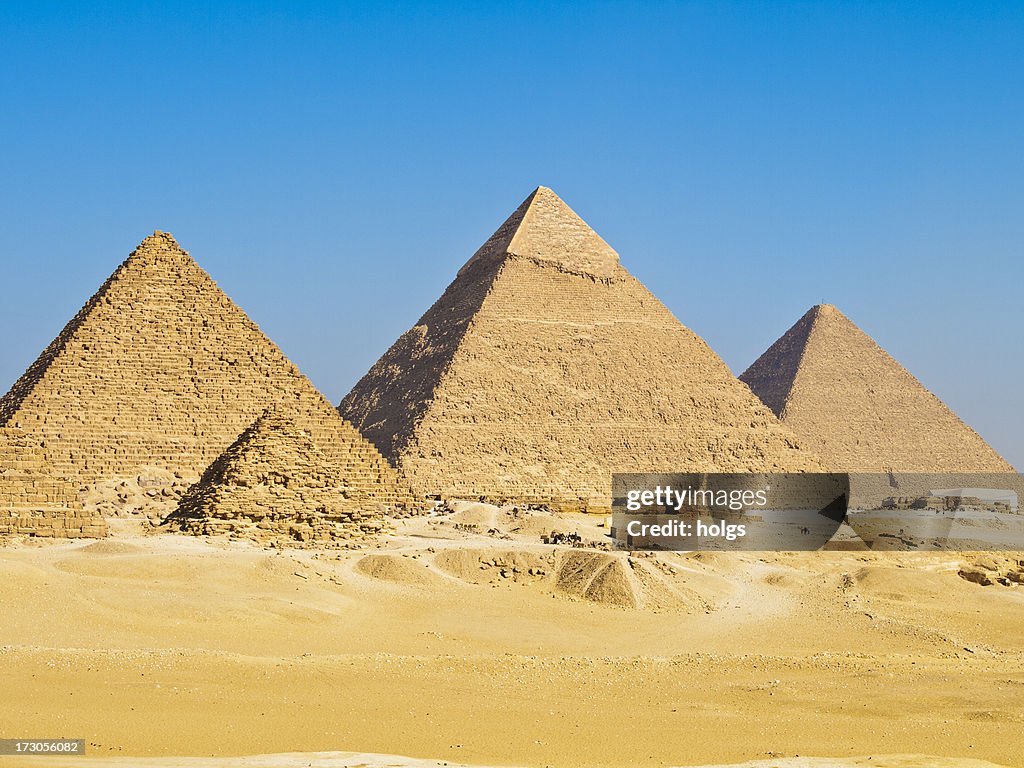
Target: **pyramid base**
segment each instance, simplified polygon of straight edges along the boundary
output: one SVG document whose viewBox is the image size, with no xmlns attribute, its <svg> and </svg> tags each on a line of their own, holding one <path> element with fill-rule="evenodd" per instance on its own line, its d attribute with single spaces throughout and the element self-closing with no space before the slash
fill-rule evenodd
<svg viewBox="0 0 1024 768">
<path fill-rule="evenodd" d="M 40 538 L 106 538 L 108 534 L 105 518 L 68 515 L 66 509 L 55 510 L 25 510 L 11 511 L 6 514 L 0 513 L 0 535 L 9 536 L 26 536 Z"/>
</svg>

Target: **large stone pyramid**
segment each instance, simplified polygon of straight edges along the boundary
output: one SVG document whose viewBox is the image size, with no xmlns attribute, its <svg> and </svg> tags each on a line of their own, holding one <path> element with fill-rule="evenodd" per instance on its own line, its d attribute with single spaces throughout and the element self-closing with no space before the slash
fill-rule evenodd
<svg viewBox="0 0 1024 768">
<path fill-rule="evenodd" d="M 858 472 L 1006 472 L 1014 469 L 974 431 L 858 327 L 831 305 L 814 306 L 740 377 L 764 403 L 816 453 L 831 470 Z"/>
<path fill-rule="evenodd" d="M 280 539 L 325 542 L 345 542 L 374 535 L 383 529 L 382 517 L 367 512 L 361 489 L 351 488 L 337 466 L 326 457 L 307 432 L 298 427 L 295 420 L 279 409 L 269 409 L 234 442 L 205 472 L 199 483 L 190 488 L 169 521 L 183 530 L 201 534 L 230 534 L 259 541 Z"/>
<path fill-rule="evenodd" d="M 612 471 L 819 470 L 820 466 L 700 338 L 682 325 L 649 291 L 620 265 L 618 254 L 550 190 L 540 186 L 523 203 L 465 265 L 444 293 L 411 330 L 403 335 L 344 399 L 339 409 L 398 466 L 417 492 L 447 496 L 545 502 L 568 506 L 608 506 Z"/>
<path fill-rule="evenodd" d="M 409 500 L 385 459 L 345 421 L 302 374 L 167 233 L 158 232 L 144 240 L 106 282 L 0 402 L 0 426 L 18 427 L 42 446 L 53 471 L 85 484 L 137 474 L 139 467 L 157 467 L 197 476 L 216 458 L 268 407 L 282 403 L 302 414 L 303 426 L 313 433 L 329 458 L 342 468 L 349 485 L 386 504 Z"/>
</svg>

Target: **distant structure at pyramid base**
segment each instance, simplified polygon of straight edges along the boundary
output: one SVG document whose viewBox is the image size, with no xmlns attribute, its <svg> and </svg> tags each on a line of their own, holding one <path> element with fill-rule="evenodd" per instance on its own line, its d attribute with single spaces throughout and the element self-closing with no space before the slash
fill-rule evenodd
<svg viewBox="0 0 1024 768">
<path fill-rule="evenodd" d="M 52 468 L 46 462 L 41 448 L 31 442 L 21 430 L 0 427 L 0 535 L 19 535 L 50 538 L 103 538 L 108 534 L 104 518 L 90 515 L 83 510 L 77 489 L 68 481 L 54 476 Z"/>
<path fill-rule="evenodd" d="M 246 430 L 206 471 L 200 481 L 187 492 L 167 522 L 183 531 L 201 535 L 221 534 L 267 543 L 274 541 L 345 544 L 371 538 L 387 528 L 382 516 L 385 507 L 362 487 L 353 487 L 346 479 L 345 469 L 320 449 L 309 432 L 297 425 L 295 414 L 272 408 Z"/>
</svg>

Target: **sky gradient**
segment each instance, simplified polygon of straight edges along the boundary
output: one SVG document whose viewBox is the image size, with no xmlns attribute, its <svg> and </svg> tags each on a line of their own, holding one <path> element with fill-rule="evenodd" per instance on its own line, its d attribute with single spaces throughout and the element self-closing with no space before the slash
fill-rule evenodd
<svg viewBox="0 0 1024 768">
<path fill-rule="evenodd" d="M 335 403 L 430 305 L 480 244 L 539 183 L 553 188 L 619 252 L 625 265 L 739 373 L 814 303 L 833 302 L 1020 469 L 1024 467 L 1024 213 L 1024 5 L 1011 3 L 606 3 L 398 4 L 169 4 L 4 4 L 0 11 L 0 260 L 5 278 L 0 308 L 0 389 L 5 391 L 141 239 L 156 228 L 169 231 Z"/>
</svg>

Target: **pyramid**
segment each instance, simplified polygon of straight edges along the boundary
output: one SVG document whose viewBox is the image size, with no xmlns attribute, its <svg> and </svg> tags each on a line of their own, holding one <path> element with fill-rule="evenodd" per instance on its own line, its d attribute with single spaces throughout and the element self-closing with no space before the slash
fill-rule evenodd
<svg viewBox="0 0 1024 768">
<path fill-rule="evenodd" d="M 139 245 L 0 401 L 0 426 L 17 427 L 41 445 L 53 472 L 85 485 L 112 478 L 134 476 L 141 467 L 157 467 L 196 477 L 271 405 L 284 404 L 301 413 L 304 428 L 309 429 L 330 459 L 343 469 L 348 483 L 375 501 L 400 504 L 410 498 L 385 460 L 351 425 L 344 422 L 320 393 L 167 233 L 157 232 Z"/>
<path fill-rule="evenodd" d="M 812 308 L 740 377 L 762 401 L 820 457 L 831 470 L 855 472 L 1010 472 L 1014 469 L 974 431 L 858 327 L 833 306 L 821 304 Z"/>
<path fill-rule="evenodd" d="M 190 488 L 168 521 L 183 530 L 198 534 L 232 534 L 261 541 L 283 538 L 301 541 L 344 541 L 366 537 L 381 532 L 383 524 L 379 515 L 368 514 L 359 490 L 350 488 L 341 471 L 314 442 L 312 436 L 297 425 L 296 420 L 278 409 L 269 409 L 208 467 L 199 482 Z"/>
<path fill-rule="evenodd" d="M 612 471 L 720 471 L 817 469 L 821 467 L 701 339 L 682 325 L 647 289 L 620 265 L 618 254 L 549 189 L 542 187 L 534 191 L 462 268 L 437 302 L 388 350 L 339 405 L 340 412 L 363 432 L 400 470 L 416 492 L 450 497 L 541 502 L 571 508 L 600 508 L 608 506 Z"/>
<path fill-rule="evenodd" d="M 18 429 L 0 428 L 0 535 L 25 535 L 39 537 L 71 538 L 86 537 L 103 538 L 107 533 L 104 518 L 85 514 L 75 486 L 56 476 L 46 461 L 42 449 Z"/>
</svg>

